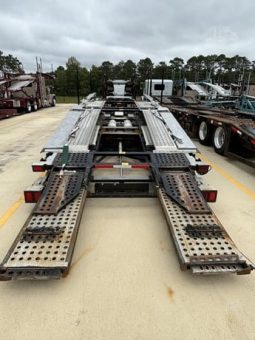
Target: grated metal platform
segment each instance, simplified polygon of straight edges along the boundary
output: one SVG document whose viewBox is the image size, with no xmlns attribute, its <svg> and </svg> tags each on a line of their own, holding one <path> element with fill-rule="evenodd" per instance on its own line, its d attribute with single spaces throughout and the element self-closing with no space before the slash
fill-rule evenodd
<svg viewBox="0 0 255 340">
<path fill-rule="evenodd" d="M 14 242 L 0 267 L 0 280 L 21 279 L 35 279 L 39 280 L 48 279 L 55 279 L 59 278 L 67 273 L 70 265 L 77 235 L 80 221 L 86 196 L 86 191 L 82 188 L 78 197 L 64 208 L 56 215 L 31 215 Z"/>
<path fill-rule="evenodd" d="M 184 169 L 189 167 L 190 163 L 188 159 L 184 153 L 153 153 L 152 155 L 152 159 L 155 164 L 160 168 L 173 169 Z"/>
<path fill-rule="evenodd" d="M 253 268 L 251 263 L 237 248 L 219 221 L 213 213 L 207 214 L 193 214 L 185 212 L 181 207 L 168 197 L 164 190 L 160 188 L 158 195 L 168 223 L 169 227 L 179 258 L 183 270 L 191 269 L 193 274 L 214 274 L 227 273 L 248 274 Z"/>
<path fill-rule="evenodd" d="M 76 169 L 85 168 L 88 162 L 89 157 L 89 153 L 86 153 L 79 152 L 75 153 L 68 153 L 68 160 L 66 165 L 65 163 L 65 169 L 70 169 L 74 168 Z M 55 158 L 54 161 L 53 166 L 56 168 L 62 168 L 62 153 L 58 153 Z"/>
</svg>

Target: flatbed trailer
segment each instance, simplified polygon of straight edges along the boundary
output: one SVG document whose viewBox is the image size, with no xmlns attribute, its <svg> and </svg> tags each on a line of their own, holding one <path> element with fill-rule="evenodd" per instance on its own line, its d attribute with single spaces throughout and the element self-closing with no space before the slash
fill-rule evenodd
<svg viewBox="0 0 255 340">
<path fill-rule="evenodd" d="M 191 138 L 198 138 L 200 143 L 204 145 L 213 145 L 215 151 L 219 154 L 237 159 L 250 166 L 255 168 L 255 113 L 243 112 L 231 109 L 209 107 L 205 107 L 201 105 L 190 104 L 179 101 L 178 105 L 169 98 L 163 98 L 162 105 L 167 107 L 173 113 L 175 117 Z M 159 96 L 155 100 L 160 101 Z"/>
<path fill-rule="evenodd" d="M 25 191 L 25 202 L 36 203 L 30 215 L 0 265 L 0 280 L 37 280 L 58 279 L 66 275 L 69 270 L 86 199 L 101 197 L 158 197 L 166 218 L 182 270 L 189 270 L 194 274 L 219 274 L 226 273 L 249 274 L 255 267 L 238 249 L 208 204 L 216 200 L 216 191 L 202 187 L 202 176 L 209 171 L 209 166 L 201 161 L 196 154 L 196 147 L 167 108 L 161 106 L 148 97 L 149 101 L 137 101 L 127 96 L 109 96 L 104 100 L 98 100 L 92 95 L 70 111 L 43 150 L 45 157 L 32 165 L 33 171 L 45 173 L 32 186 Z"/>
</svg>

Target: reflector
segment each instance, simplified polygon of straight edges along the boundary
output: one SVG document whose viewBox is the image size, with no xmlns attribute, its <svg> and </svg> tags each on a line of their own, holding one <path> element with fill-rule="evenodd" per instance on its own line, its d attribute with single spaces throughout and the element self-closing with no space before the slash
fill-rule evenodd
<svg viewBox="0 0 255 340">
<path fill-rule="evenodd" d="M 206 201 L 209 202 L 213 203 L 216 202 L 217 198 L 217 190 L 202 190 L 202 193 Z"/>
<path fill-rule="evenodd" d="M 203 165 L 198 165 L 196 166 L 196 170 L 198 174 L 203 175 L 209 172 L 210 169 L 211 171 L 211 169 L 210 165 L 202 164 Z"/>
</svg>

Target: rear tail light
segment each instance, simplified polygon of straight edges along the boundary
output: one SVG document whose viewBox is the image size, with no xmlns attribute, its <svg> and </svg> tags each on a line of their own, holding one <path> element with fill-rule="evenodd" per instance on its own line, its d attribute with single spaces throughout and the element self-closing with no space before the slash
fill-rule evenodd
<svg viewBox="0 0 255 340">
<path fill-rule="evenodd" d="M 39 201 L 41 195 L 41 191 L 24 191 L 24 195 L 25 203 L 34 203 L 38 202 L 38 199 Z"/>
<path fill-rule="evenodd" d="M 38 202 L 41 196 L 41 191 L 34 191 L 33 193 L 33 197 L 35 202 Z"/>
<path fill-rule="evenodd" d="M 217 198 L 217 190 L 202 190 L 202 195 L 203 193 L 204 198 L 207 202 L 211 202 L 212 203 L 216 202 Z"/>
<path fill-rule="evenodd" d="M 24 191 L 24 195 L 25 203 L 34 203 L 38 202 L 41 196 L 42 191 L 43 189 L 43 185 L 32 185 L 32 186 L 28 188 Z"/>
<path fill-rule="evenodd" d="M 33 164 L 32 167 L 33 172 L 44 172 L 45 170 L 45 165 L 43 164 Z"/>
<path fill-rule="evenodd" d="M 196 168 L 197 173 L 201 175 L 207 174 L 211 169 L 211 166 L 209 165 L 203 164 L 199 164 L 201 165 L 197 165 Z"/>
<path fill-rule="evenodd" d="M 25 203 L 33 203 L 34 201 L 33 192 L 31 191 L 24 191 L 24 195 Z"/>
</svg>

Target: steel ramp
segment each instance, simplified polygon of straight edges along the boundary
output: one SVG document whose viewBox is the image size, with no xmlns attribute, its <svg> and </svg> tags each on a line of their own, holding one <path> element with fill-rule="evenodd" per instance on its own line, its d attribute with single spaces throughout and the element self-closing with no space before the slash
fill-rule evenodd
<svg viewBox="0 0 255 340">
<path fill-rule="evenodd" d="M 161 178 L 166 194 L 187 211 L 191 213 L 210 213 L 211 211 L 201 192 L 198 187 L 197 183 L 193 176 L 190 172 L 176 171 L 169 171 L 165 172 L 161 172 Z"/>
<path fill-rule="evenodd" d="M 188 213 L 170 198 L 163 189 L 158 189 L 158 195 L 166 217 L 171 234 L 173 240 L 176 248 L 182 270 L 186 270 L 190 269 L 193 274 L 219 274 L 226 273 L 249 274 L 253 268 L 253 264 L 239 251 L 230 237 L 213 212 L 209 213 Z"/>
<path fill-rule="evenodd" d="M 86 197 L 86 193 L 85 189 L 81 189 L 79 194 L 74 200 L 59 211 L 57 215 L 32 214 L 28 219 L 10 249 L 3 261 L 0 267 L 0 280 L 37 280 L 58 279 L 67 274 L 70 267 L 72 257 L 77 235 Z"/>
<path fill-rule="evenodd" d="M 77 196 L 78 196 L 84 179 L 84 171 L 73 171 L 75 172 L 68 171 L 64 171 L 63 174 L 56 171 L 50 173 L 47 183 L 47 186 L 44 190 L 40 199 L 36 205 L 33 211 L 34 214 L 49 215 L 53 214 L 57 215 L 59 211 L 69 203 Z"/>
</svg>

